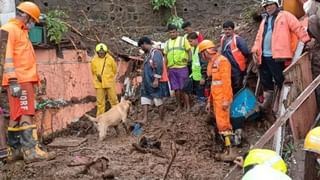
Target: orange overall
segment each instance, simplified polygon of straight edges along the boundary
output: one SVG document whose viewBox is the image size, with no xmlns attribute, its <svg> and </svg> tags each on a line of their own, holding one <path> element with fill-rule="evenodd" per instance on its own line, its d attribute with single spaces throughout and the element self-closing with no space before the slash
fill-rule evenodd
<svg viewBox="0 0 320 180">
<path fill-rule="evenodd" d="M 224 134 L 232 131 L 232 126 L 230 120 L 230 107 L 226 110 L 223 109 L 223 104 L 226 103 L 230 105 L 232 101 L 233 96 L 232 92 L 231 79 L 231 66 L 227 58 L 217 53 L 212 58 L 209 62 L 207 68 L 207 72 L 208 76 L 212 77 L 211 89 L 210 100 L 213 107 L 213 111 L 215 116 L 216 122 L 218 128 L 219 134 Z"/>
</svg>

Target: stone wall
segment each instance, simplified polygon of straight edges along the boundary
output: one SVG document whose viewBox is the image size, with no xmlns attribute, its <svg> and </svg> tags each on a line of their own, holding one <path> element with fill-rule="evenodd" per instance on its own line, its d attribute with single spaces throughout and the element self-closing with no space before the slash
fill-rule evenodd
<svg viewBox="0 0 320 180">
<path fill-rule="evenodd" d="M 143 35 L 148 35 L 157 40 L 165 40 L 166 21 L 170 14 L 170 10 L 165 8 L 153 12 L 150 0 L 64 0 L 35 0 L 44 11 L 55 9 L 63 9 L 69 16 L 68 21 L 86 35 L 94 38 L 96 34 L 103 41 L 107 41 L 114 51 L 121 51 L 125 46 L 119 45 L 119 37 L 125 35 L 136 39 Z M 255 4 L 254 0 L 181 0 L 177 0 L 177 9 L 178 15 L 182 17 L 186 20 L 190 20 L 198 30 L 203 31 L 206 36 L 212 38 L 222 31 L 220 26 L 224 20 L 231 19 L 239 23 L 245 19 L 248 8 Z M 82 9 L 88 17 L 89 23 L 83 14 Z M 90 24 L 90 29 L 88 24 Z"/>
</svg>

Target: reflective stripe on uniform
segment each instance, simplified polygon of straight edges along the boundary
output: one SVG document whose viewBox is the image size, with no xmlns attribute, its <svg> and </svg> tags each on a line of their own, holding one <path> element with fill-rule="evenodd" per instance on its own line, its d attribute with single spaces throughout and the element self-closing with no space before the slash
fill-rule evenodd
<svg viewBox="0 0 320 180">
<path fill-rule="evenodd" d="M 21 131 L 28 129 L 35 129 L 36 127 L 36 125 L 27 125 L 29 126 L 25 126 L 14 128 L 12 127 L 8 127 L 8 131 L 12 131 L 16 132 Z"/>
<path fill-rule="evenodd" d="M 5 67 L 4 69 L 4 73 L 14 73 L 15 72 L 15 68 L 13 67 Z"/>
<path fill-rule="evenodd" d="M 174 42 L 173 47 L 169 47 L 170 44 L 169 41 L 167 43 L 169 44 L 167 44 L 169 48 L 167 48 L 168 52 L 167 53 L 169 53 L 171 51 L 177 50 L 181 50 L 184 51 L 183 44 L 183 42 L 184 38 L 182 37 L 176 37 L 179 38 L 179 42 L 178 47 L 175 47 L 175 43 Z"/>
<path fill-rule="evenodd" d="M 13 59 L 11 58 L 6 58 L 5 61 L 5 63 L 9 63 L 7 64 L 12 63 L 13 63 Z"/>
<path fill-rule="evenodd" d="M 212 80 L 212 81 L 211 85 L 215 86 L 220 85 L 222 85 L 222 81 L 220 80 Z"/>
<path fill-rule="evenodd" d="M 238 51 L 240 49 L 236 48 L 232 50 L 232 53 Z"/>
</svg>

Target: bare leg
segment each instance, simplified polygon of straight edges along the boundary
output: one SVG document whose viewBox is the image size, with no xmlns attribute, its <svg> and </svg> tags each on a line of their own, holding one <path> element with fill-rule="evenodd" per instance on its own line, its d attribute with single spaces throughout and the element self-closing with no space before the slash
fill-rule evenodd
<svg viewBox="0 0 320 180">
<path fill-rule="evenodd" d="M 20 126 L 27 125 L 32 125 L 32 118 L 34 117 L 26 115 L 22 115 L 21 118 L 20 122 Z"/>
<path fill-rule="evenodd" d="M 9 123 L 9 127 L 17 127 L 19 125 L 19 121 L 14 121 L 10 120 Z"/>
<path fill-rule="evenodd" d="M 159 108 L 159 116 L 161 121 L 165 120 L 164 119 L 164 107 L 165 106 L 161 105 L 157 108 Z"/>
<path fill-rule="evenodd" d="M 143 105 L 143 109 L 144 117 L 142 122 L 145 123 L 148 121 L 148 105 Z"/>
<path fill-rule="evenodd" d="M 114 128 L 116 132 L 116 136 L 120 136 L 118 135 L 120 134 L 118 126 L 114 126 Z"/>
<path fill-rule="evenodd" d="M 188 94 L 187 93 L 183 93 L 184 99 L 184 101 L 186 105 L 186 112 L 189 112 L 190 110 L 190 98 Z"/>
<path fill-rule="evenodd" d="M 182 108 L 182 100 L 181 102 L 182 94 L 180 91 L 180 90 L 176 90 L 175 93 L 176 99 L 178 106 L 178 108 L 173 112 L 175 113 L 179 112 Z"/>
</svg>

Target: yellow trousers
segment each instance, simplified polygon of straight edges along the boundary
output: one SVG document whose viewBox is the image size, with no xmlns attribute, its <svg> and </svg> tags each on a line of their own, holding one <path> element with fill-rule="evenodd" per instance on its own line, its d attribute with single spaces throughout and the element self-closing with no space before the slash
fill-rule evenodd
<svg viewBox="0 0 320 180">
<path fill-rule="evenodd" d="M 115 87 L 110 87 L 112 88 L 96 88 L 96 92 L 97 106 L 97 116 L 105 112 L 105 106 L 106 100 L 105 102 L 106 96 L 107 96 L 110 103 L 112 107 L 119 103 L 118 99 L 116 94 Z"/>
</svg>

